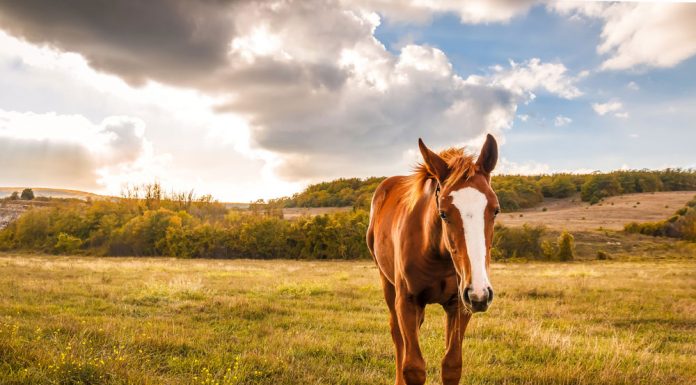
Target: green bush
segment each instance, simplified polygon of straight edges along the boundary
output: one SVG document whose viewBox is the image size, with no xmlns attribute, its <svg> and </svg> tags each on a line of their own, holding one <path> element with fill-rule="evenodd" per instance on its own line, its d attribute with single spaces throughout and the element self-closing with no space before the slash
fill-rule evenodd
<svg viewBox="0 0 696 385">
<path fill-rule="evenodd" d="M 491 252 L 494 259 L 501 260 L 513 258 L 523 258 L 540 259 L 544 258 L 544 250 L 542 247 L 541 239 L 545 232 L 544 226 L 533 226 L 526 224 L 521 227 L 508 227 L 500 225 L 496 225 L 493 242 L 493 249 Z"/>
<path fill-rule="evenodd" d="M 557 241 L 558 249 L 557 257 L 561 261 L 570 261 L 574 259 L 575 253 L 575 249 L 574 238 L 571 234 L 564 230 L 560 235 Z"/>
<path fill-rule="evenodd" d="M 13 244 L 22 248 L 30 248 L 45 251 L 47 247 L 52 246 L 50 227 L 50 218 L 51 210 L 44 208 L 39 208 L 30 210 L 18 218 L 14 226 L 8 227 L 6 230 L 13 233 Z"/>
<path fill-rule="evenodd" d="M 631 233 L 637 233 L 654 236 L 664 236 L 682 239 L 692 241 L 696 241 L 696 197 L 688 202 L 685 207 L 679 209 L 670 217 L 664 221 L 640 223 L 632 222 L 624 226 L 624 231 Z"/>
<path fill-rule="evenodd" d="M 29 188 L 27 188 L 23 190 L 21 194 L 21 199 L 24 200 L 32 200 L 35 198 L 33 190 Z"/>
<path fill-rule="evenodd" d="M 57 235 L 57 240 L 53 248 L 54 252 L 61 254 L 73 254 L 79 251 L 83 243 L 83 241 L 79 238 L 62 232 Z"/>
<path fill-rule="evenodd" d="M 622 190 L 616 175 L 610 174 L 594 174 L 588 178 L 586 182 L 582 185 L 581 192 L 581 199 L 595 205 L 603 198 L 620 194 Z"/>
</svg>

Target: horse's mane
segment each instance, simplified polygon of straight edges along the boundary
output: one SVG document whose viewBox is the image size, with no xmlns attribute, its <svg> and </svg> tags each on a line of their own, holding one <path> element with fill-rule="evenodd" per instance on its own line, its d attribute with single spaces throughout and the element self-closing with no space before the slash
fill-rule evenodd
<svg viewBox="0 0 696 385">
<path fill-rule="evenodd" d="M 452 147 L 442 151 L 438 154 L 447 164 L 450 172 L 442 187 L 446 189 L 450 187 L 463 178 L 466 179 L 474 175 L 477 170 L 476 162 L 474 156 L 466 151 L 465 148 L 458 148 Z M 414 168 L 412 174 L 404 177 L 399 185 L 400 198 L 405 204 L 409 211 L 413 209 L 418 200 L 423 196 L 426 183 L 430 180 L 434 180 L 435 176 L 429 172 L 425 164 L 419 162 Z"/>
</svg>

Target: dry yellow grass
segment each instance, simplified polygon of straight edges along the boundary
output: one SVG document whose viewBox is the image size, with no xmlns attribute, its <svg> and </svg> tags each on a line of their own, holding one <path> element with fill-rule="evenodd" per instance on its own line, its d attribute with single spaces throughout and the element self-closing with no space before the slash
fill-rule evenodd
<svg viewBox="0 0 696 385">
<path fill-rule="evenodd" d="M 666 219 L 696 195 L 696 191 L 681 191 L 677 192 L 664 192 L 633 194 L 629 194 L 607 198 L 598 204 L 592 205 L 580 201 L 578 197 L 559 200 L 547 200 L 538 207 L 516 212 L 508 212 L 500 214 L 498 222 L 505 225 L 519 226 L 525 223 L 544 225 L 554 229 L 565 229 L 571 231 L 578 231 L 595 230 L 599 228 L 614 230 L 621 230 L 626 223 L 633 222 L 662 221 Z M 542 211 L 545 206 L 548 211 Z"/>
</svg>

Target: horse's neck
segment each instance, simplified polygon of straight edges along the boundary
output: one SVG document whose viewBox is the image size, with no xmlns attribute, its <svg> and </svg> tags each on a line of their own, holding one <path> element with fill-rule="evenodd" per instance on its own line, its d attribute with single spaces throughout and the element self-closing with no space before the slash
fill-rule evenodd
<svg viewBox="0 0 696 385">
<path fill-rule="evenodd" d="M 439 216 L 436 199 L 433 193 L 426 192 L 423 197 L 424 201 L 424 212 L 420 215 L 424 215 L 424 223 L 426 227 L 425 232 L 427 246 L 433 257 L 440 258 L 450 257 L 443 243 L 443 228 L 442 221 Z"/>
</svg>

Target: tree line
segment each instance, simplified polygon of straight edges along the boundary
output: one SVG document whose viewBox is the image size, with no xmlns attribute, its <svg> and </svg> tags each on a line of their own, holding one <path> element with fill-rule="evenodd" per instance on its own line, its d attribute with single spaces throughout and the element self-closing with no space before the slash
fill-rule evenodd
<svg viewBox="0 0 696 385">
<path fill-rule="evenodd" d="M 252 203 L 247 210 L 231 209 L 207 196 L 198 197 L 192 193 L 165 193 L 158 183 L 125 190 L 121 198 L 94 200 L 62 199 L 48 200 L 50 205 L 31 208 L 0 232 L 0 250 L 21 250 L 57 254 L 82 254 L 112 256 L 169 256 L 187 258 L 245 258 L 262 259 L 283 258 L 306 259 L 370 259 L 364 240 L 369 218 L 368 211 L 358 208 L 349 211 L 285 220 L 277 204 Z M 573 259 L 572 236 L 566 234 L 555 243 L 541 240 L 546 230 L 542 227 L 509 228 L 498 225 L 494 243 L 493 257 L 497 260 L 516 258 L 559 260 Z"/>
<path fill-rule="evenodd" d="M 369 219 L 368 211 L 362 209 L 286 220 L 274 210 L 248 210 L 228 209 L 214 201 L 197 200 L 186 202 L 170 200 L 148 201 L 142 199 L 89 200 L 57 200 L 49 207 L 33 207 L 0 232 L 0 250 L 20 250 L 53 254 L 83 254 L 109 256 L 168 256 L 185 258 L 318 259 L 370 259 L 365 243 L 365 234 Z M 525 226 L 518 228 L 497 226 L 492 254 L 495 260 L 517 258 L 551 260 L 569 260 L 573 258 L 572 235 L 565 234 L 555 242 L 541 240 L 547 230 L 543 227 Z"/>
<path fill-rule="evenodd" d="M 165 194 L 157 183 L 129 190 L 122 198 L 86 201 L 72 200 L 54 200 L 50 206 L 31 208 L 0 232 L 0 250 L 23 250 L 59 254 L 83 254 L 113 256 L 169 256 L 191 258 L 245 258 L 356 259 L 369 257 L 364 238 L 368 221 L 368 213 L 362 209 L 311 217 L 304 217 L 291 221 L 282 219 L 282 213 L 276 210 L 252 208 L 248 210 L 229 209 L 209 196 L 197 197 L 191 193 L 181 194 Z"/>
<path fill-rule="evenodd" d="M 604 198 L 621 194 L 664 191 L 679 191 L 696 190 L 696 170 L 666 169 L 657 171 L 649 170 L 639 170 L 617 171 L 606 173 L 576 174 L 561 173 L 546 175 L 520 176 L 516 175 L 497 175 L 492 178 L 492 186 L 497 194 L 503 210 L 508 211 L 532 207 L 543 202 L 545 198 L 564 198 L 579 194 L 581 200 L 595 204 Z M 384 178 L 373 177 L 365 179 L 353 178 L 343 178 L 311 185 L 301 192 L 289 197 L 272 200 L 272 203 L 281 207 L 319 207 L 350 206 L 361 209 L 369 209 L 372 193 Z"/>
<path fill-rule="evenodd" d="M 369 217 L 368 210 L 372 192 L 382 178 L 357 179 L 353 178 L 317 184 L 292 197 L 251 203 L 247 210 L 231 209 L 207 195 L 198 197 L 193 193 L 166 193 L 158 183 L 126 189 L 120 198 L 94 200 L 60 199 L 50 200 L 50 205 L 31 208 L 0 232 L 0 250 L 23 250 L 53 253 L 122 256 L 161 256 L 213 258 L 260 258 L 349 259 L 370 258 L 364 240 Z M 605 197 L 623 193 L 696 189 L 696 174 L 693 170 L 667 170 L 659 171 L 622 171 L 582 175 L 564 174 L 533 176 L 495 176 L 493 182 L 503 208 L 508 210 L 537 204 L 547 197 L 563 198 L 579 193 L 582 199 L 593 203 Z M 572 260 L 572 236 L 568 234 L 555 242 L 541 241 L 546 229 L 537 227 L 508 228 L 499 226 L 495 238 L 493 255 L 495 259 L 524 258 Z M 626 231 L 657 235 L 687 234 L 681 238 L 696 239 L 696 202 L 692 201 L 672 218 L 660 223 L 630 225 Z M 351 211 L 303 217 L 293 220 L 283 220 L 282 207 L 353 206 Z"/>
</svg>

